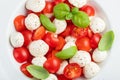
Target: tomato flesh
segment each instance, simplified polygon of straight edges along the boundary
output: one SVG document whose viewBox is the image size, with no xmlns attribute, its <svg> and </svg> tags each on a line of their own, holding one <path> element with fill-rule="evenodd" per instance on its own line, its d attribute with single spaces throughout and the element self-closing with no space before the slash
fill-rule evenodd
<svg viewBox="0 0 120 80">
<path fill-rule="evenodd" d="M 48 13 L 52 13 L 53 11 L 53 9 L 54 3 L 49 1 L 46 1 L 46 5 L 44 9 L 43 8 L 43 12 L 44 14 Z"/>
</svg>

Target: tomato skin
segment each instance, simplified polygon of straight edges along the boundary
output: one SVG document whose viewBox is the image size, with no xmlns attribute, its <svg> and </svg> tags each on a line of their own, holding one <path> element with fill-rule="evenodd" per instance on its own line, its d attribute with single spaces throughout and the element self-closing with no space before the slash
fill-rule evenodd
<svg viewBox="0 0 120 80">
<path fill-rule="evenodd" d="M 33 35 L 32 39 L 35 40 L 42 39 L 44 36 L 46 31 L 44 27 L 42 26 L 41 26 L 36 30 L 35 31 L 33 34 Z"/>
<path fill-rule="evenodd" d="M 75 43 L 76 43 L 78 49 L 81 50 L 90 51 L 91 50 L 90 39 L 88 37 L 84 37 L 82 38 L 78 38 Z"/>
<path fill-rule="evenodd" d="M 28 77 L 30 78 L 34 77 L 27 71 L 26 67 L 32 64 L 29 63 L 25 63 L 21 65 L 20 68 L 21 72 Z"/>
<path fill-rule="evenodd" d="M 28 60 L 28 59 L 30 55 L 29 51 L 25 48 L 23 47 L 19 47 L 21 48 L 14 48 L 13 53 L 13 55 L 16 61 L 20 63 L 22 63 Z"/>
<path fill-rule="evenodd" d="M 66 78 L 62 73 L 61 75 L 57 75 L 58 80 L 73 80 L 71 79 Z"/>
<path fill-rule="evenodd" d="M 87 34 L 88 37 L 91 38 L 92 38 L 93 34 L 92 30 L 88 27 Z"/>
<path fill-rule="evenodd" d="M 30 43 L 31 41 L 32 43 L 32 32 L 28 30 L 25 30 L 21 32 L 23 34 L 24 40 L 24 46 L 27 47 Z"/>
<path fill-rule="evenodd" d="M 54 3 L 49 1 L 46 1 L 46 5 L 44 9 L 43 10 L 44 15 L 46 13 L 52 13 L 53 11 Z"/>
<path fill-rule="evenodd" d="M 67 0 L 53 0 L 53 1 L 55 5 L 66 1 Z"/>
<path fill-rule="evenodd" d="M 24 15 L 20 15 L 18 16 L 14 19 L 14 24 L 16 31 L 20 32 L 26 29 L 25 24 L 24 20 L 25 22 L 25 16 Z"/>
<path fill-rule="evenodd" d="M 79 10 L 86 12 L 89 16 L 94 16 L 95 15 L 95 11 L 93 7 L 89 5 L 86 5 L 84 6 Z"/>
<path fill-rule="evenodd" d="M 58 45 L 59 41 L 59 40 L 56 36 L 55 38 L 55 34 L 50 32 L 49 31 L 46 35 L 45 33 L 44 40 L 49 46 L 54 48 Z"/>
<path fill-rule="evenodd" d="M 44 64 L 44 68 L 45 68 L 49 71 L 47 72 L 53 73 L 57 72 L 60 66 L 60 61 L 58 59 L 54 58 L 48 58 L 48 59 Z"/>
<path fill-rule="evenodd" d="M 92 49 L 93 48 L 94 49 L 98 47 L 99 42 L 101 38 L 101 35 L 99 33 L 95 33 L 91 39 L 90 41 Z"/>
<path fill-rule="evenodd" d="M 76 63 L 73 63 L 69 64 L 65 67 L 64 72 L 64 76 L 69 79 L 72 79 L 80 77 L 82 73 L 82 70 L 80 66 Z"/>
</svg>

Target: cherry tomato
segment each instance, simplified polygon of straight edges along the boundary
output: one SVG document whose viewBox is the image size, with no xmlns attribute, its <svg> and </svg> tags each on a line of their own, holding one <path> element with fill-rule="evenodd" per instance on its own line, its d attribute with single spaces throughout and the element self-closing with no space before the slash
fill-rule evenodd
<svg viewBox="0 0 120 80">
<path fill-rule="evenodd" d="M 72 79 L 80 77 L 82 72 L 81 73 L 82 70 L 80 66 L 76 63 L 72 63 L 70 64 L 69 64 L 65 67 L 64 72 L 64 76 L 69 79 Z"/>
<path fill-rule="evenodd" d="M 83 6 L 80 10 L 81 10 L 85 12 L 90 16 L 94 16 L 95 15 L 95 11 L 93 7 L 89 5 L 87 5 Z"/>
<path fill-rule="evenodd" d="M 87 36 L 87 32 L 88 32 L 87 28 L 77 28 L 76 26 L 73 30 L 71 35 L 76 38 L 79 38 Z"/>
<path fill-rule="evenodd" d="M 90 39 L 93 35 L 93 34 L 92 30 L 88 27 L 87 34 Z"/>
<path fill-rule="evenodd" d="M 33 34 L 33 35 L 32 39 L 35 40 L 42 39 L 44 36 L 46 31 L 44 27 L 42 26 L 40 26 Z"/>
<path fill-rule="evenodd" d="M 65 0 L 54 0 L 52 1 L 56 4 L 61 3 L 67 1 Z"/>
<path fill-rule="evenodd" d="M 53 73 L 57 72 L 60 66 L 60 61 L 58 59 L 54 58 L 49 58 L 44 64 L 44 68 L 48 70 L 48 72 Z"/>
<path fill-rule="evenodd" d="M 17 16 L 14 20 L 14 24 L 16 31 L 19 31 L 20 32 L 26 29 L 24 21 L 25 21 L 25 16 L 24 15 L 21 15 Z"/>
<path fill-rule="evenodd" d="M 25 30 L 21 32 L 23 34 L 24 40 L 24 46 L 27 47 L 30 43 L 32 40 L 32 32 L 28 30 Z"/>
<path fill-rule="evenodd" d="M 25 63 L 21 65 L 20 68 L 21 72 L 27 76 L 27 77 L 32 78 L 33 76 L 27 71 L 26 67 L 32 64 L 28 63 Z"/>
<path fill-rule="evenodd" d="M 90 51 L 91 50 L 90 39 L 88 37 L 84 37 L 82 38 L 78 38 L 76 41 L 77 48 L 80 50 Z"/>
<path fill-rule="evenodd" d="M 16 61 L 20 63 L 22 63 L 28 60 L 28 59 L 30 55 L 29 51 L 25 48 L 23 47 L 19 47 L 21 48 L 14 48 L 13 53 L 13 55 Z"/>
<path fill-rule="evenodd" d="M 60 36 L 58 37 L 59 41 L 58 46 L 54 49 L 58 50 L 61 50 L 65 44 L 66 43 L 64 38 Z"/>
<path fill-rule="evenodd" d="M 101 35 L 99 33 L 95 33 L 91 39 L 90 41 L 91 43 L 91 47 L 94 49 L 98 47 L 98 44 L 101 38 Z"/>
<path fill-rule="evenodd" d="M 54 33 L 48 32 L 49 33 L 45 34 L 44 40 L 49 46 L 54 48 L 58 45 L 59 41 L 59 40 Z"/>
<path fill-rule="evenodd" d="M 57 75 L 58 80 L 73 80 L 71 79 L 66 78 L 62 73 L 61 75 Z"/>
<path fill-rule="evenodd" d="M 46 0 L 46 5 L 44 9 L 43 10 L 44 15 L 46 13 L 52 13 L 53 12 L 53 8 L 54 6 L 53 2 L 47 1 Z"/>
</svg>

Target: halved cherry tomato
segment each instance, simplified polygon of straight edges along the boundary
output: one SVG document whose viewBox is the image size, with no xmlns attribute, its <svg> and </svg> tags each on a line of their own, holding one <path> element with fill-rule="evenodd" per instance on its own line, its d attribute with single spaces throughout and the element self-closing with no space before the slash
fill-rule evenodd
<svg viewBox="0 0 120 80">
<path fill-rule="evenodd" d="M 34 77 L 27 71 L 26 67 L 32 64 L 29 63 L 25 63 L 21 65 L 20 68 L 21 72 L 28 77 L 30 78 Z"/>
<path fill-rule="evenodd" d="M 46 13 L 52 13 L 53 11 L 54 3 L 50 1 L 46 1 L 46 5 L 44 9 L 43 10 L 44 15 Z"/>
<path fill-rule="evenodd" d="M 72 63 L 70 64 L 69 64 L 65 67 L 64 72 L 64 76 L 69 79 L 72 79 L 80 77 L 82 72 L 81 73 L 82 70 L 80 66 L 76 63 Z"/>
<path fill-rule="evenodd" d="M 60 66 L 60 61 L 58 59 L 54 58 L 51 58 L 47 59 L 47 60 L 44 64 L 44 68 L 48 70 L 48 72 L 53 73 L 57 72 Z"/>
<path fill-rule="evenodd" d="M 93 35 L 93 34 L 92 30 L 88 27 L 87 31 L 87 35 L 90 39 Z"/>
<path fill-rule="evenodd" d="M 50 47 L 56 48 L 54 47 L 58 46 L 59 40 L 54 33 L 48 32 L 46 35 L 45 33 L 44 40 Z"/>
<path fill-rule="evenodd" d="M 60 36 L 58 37 L 59 41 L 58 46 L 54 49 L 58 50 L 61 50 L 65 44 L 66 43 L 64 38 Z"/>
<path fill-rule="evenodd" d="M 85 12 L 90 16 L 94 16 L 95 15 L 95 11 L 93 7 L 89 5 L 87 5 L 83 6 L 80 10 L 81 10 Z"/>
<path fill-rule="evenodd" d="M 14 20 L 14 24 L 16 31 L 19 31 L 20 32 L 26 29 L 24 21 L 25 21 L 25 16 L 24 15 L 21 15 L 17 16 Z"/>
<path fill-rule="evenodd" d="M 28 59 L 30 55 L 29 51 L 26 49 L 28 48 L 22 47 L 18 48 L 14 48 L 13 53 L 13 55 L 16 61 L 20 63 L 22 63 L 28 60 Z"/>
<path fill-rule="evenodd" d="M 35 31 L 33 34 L 33 35 L 32 39 L 35 40 L 42 39 L 44 36 L 46 31 L 44 27 L 42 26 L 41 26 L 36 30 Z"/>
<path fill-rule="evenodd" d="M 66 78 L 62 73 L 61 75 L 57 75 L 58 80 L 73 80 L 71 79 Z"/>
<path fill-rule="evenodd" d="M 91 50 L 90 39 L 88 37 L 84 37 L 82 38 L 78 38 L 75 43 L 76 43 L 78 49 L 81 50 L 90 51 Z"/>
<path fill-rule="evenodd" d="M 52 1 L 56 4 L 61 3 L 67 1 L 65 0 L 54 0 Z"/>
<path fill-rule="evenodd" d="M 28 30 L 25 30 L 21 32 L 23 34 L 24 40 L 24 46 L 27 47 L 30 43 L 32 40 L 32 32 Z"/>
<path fill-rule="evenodd" d="M 101 35 L 99 33 L 95 33 L 91 39 L 90 41 L 92 49 L 93 48 L 94 49 L 98 47 L 98 44 L 101 38 Z"/>
</svg>

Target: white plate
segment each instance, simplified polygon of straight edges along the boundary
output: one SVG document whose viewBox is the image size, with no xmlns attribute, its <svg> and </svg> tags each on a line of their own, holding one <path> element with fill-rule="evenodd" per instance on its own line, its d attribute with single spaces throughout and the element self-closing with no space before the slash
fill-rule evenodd
<svg viewBox="0 0 120 80">
<path fill-rule="evenodd" d="M 11 48 L 10 48 L 8 40 L 9 34 L 14 28 L 11 26 L 13 25 L 11 21 L 15 16 L 16 15 L 24 12 L 20 9 L 24 9 L 23 2 L 24 4 L 25 0 L 14 0 L 10 1 L 4 0 L 3 1 L 1 0 L 0 2 L 1 8 L 0 6 L 0 10 L 2 10 L 0 14 L 0 39 L 0 58 L 0 80 L 30 80 L 22 74 L 19 70 L 19 64 L 14 60 L 12 55 Z M 107 15 L 107 16 L 109 19 L 111 26 L 110 26 L 115 33 L 115 40 L 112 48 L 110 52 L 110 56 L 106 63 L 99 74 L 92 80 L 119 80 L 120 78 L 119 73 L 120 75 L 120 49 L 119 45 L 120 43 L 120 36 L 119 38 L 120 30 L 120 19 L 119 14 L 120 16 L 120 11 L 118 11 L 119 6 L 120 8 L 119 2 L 118 0 L 114 0 L 114 3 L 113 0 L 106 0 L 102 1 L 100 0 L 96 0 L 96 2 L 100 5 Z M 17 12 L 17 14 L 15 13 Z M 10 23 L 9 21 L 10 19 Z M 8 24 L 9 23 L 11 24 Z"/>
</svg>

